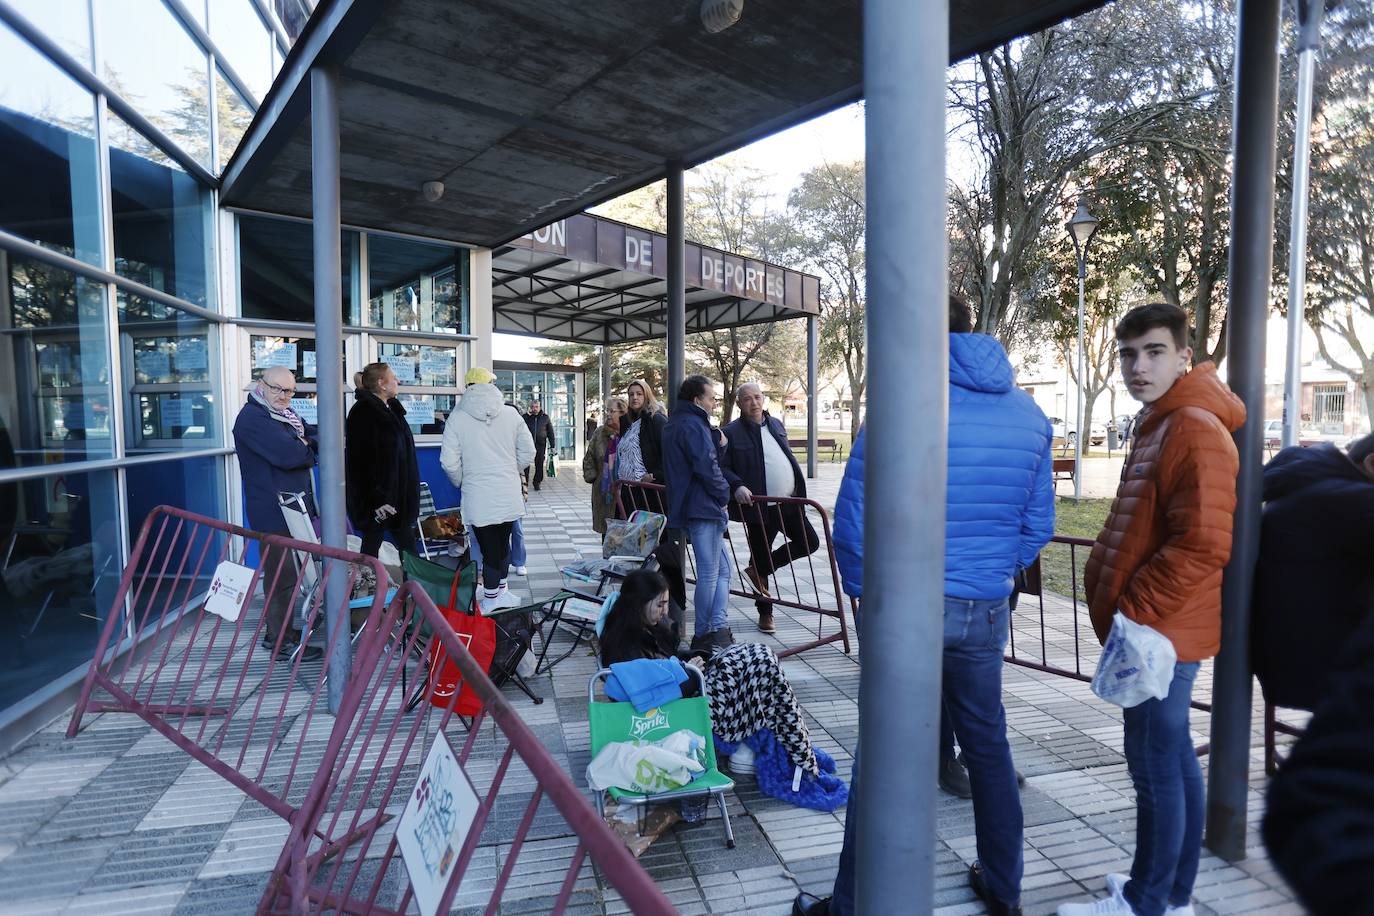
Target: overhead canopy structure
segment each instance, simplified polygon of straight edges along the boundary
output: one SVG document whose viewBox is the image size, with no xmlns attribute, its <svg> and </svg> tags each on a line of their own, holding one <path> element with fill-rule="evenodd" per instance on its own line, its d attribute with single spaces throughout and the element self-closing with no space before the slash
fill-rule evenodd
<svg viewBox="0 0 1374 916">
<path fill-rule="evenodd" d="M 338 68 L 341 150 L 341 202 L 343 222 L 493 248 L 663 176 L 670 161 L 689 167 L 862 97 L 861 0 L 747 0 L 742 22 L 719 34 L 707 34 L 700 21 L 701 0 L 598 0 L 594 3 L 539 0 L 321 0 L 225 172 L 223 198 L 226 205 L 306 217 L 312 214 L 308 71 L 321 63 Z M 951 61 L 1101 4 L 1099 0 L 952 0 L 950 18 Z M 421 183 L 442 180 L 448 191 L 436 202 L 424 200 Z"/>
<path fill-rule="evenodd" d="M 494 330 L 501 332 L 593 344 L 614 344 L 664 337 L 667 332 L 667 236 L 598 216 L 580 213 L 516 239 L 492 252 Z M 700 245 L 685 244 L 685 298 L 687 331 L 701 331 L 819 315 L 819 277 Z"/>
</svg>

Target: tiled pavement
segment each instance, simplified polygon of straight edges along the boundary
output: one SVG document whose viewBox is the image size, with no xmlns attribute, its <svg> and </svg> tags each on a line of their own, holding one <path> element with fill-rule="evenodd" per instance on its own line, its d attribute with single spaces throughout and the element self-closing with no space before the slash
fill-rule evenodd
<svg viewBox="0 0 1374 916">
<path fill-rule="evenodd" d="M 0 763 L 0 914 L 250 913 L 283 841 L 285 825 L 129 716 L 96 716 L 75 740 L 64 738 L 65 716 Z M 1051 913 L 1058 902 L 1098 891 L 1104 873 L 1129 867 L 1134 831 L 1133 796 L 1121 751 L 1120 713 L 1092 697 L 1086 684 L 1009 665 L 1005 670 L 1005 700 L 1014 753 L 1029 782 L 1023 796 L 1027 850 L 1023 899 L 1028 913 Z M 679 825 L 652 845 L 640 860 L 682 912 L 786 914 L 798 888 L 825 893 L 834 875 L 845 815 L 802 810 L 765 796 L 743 782 L 729 802 L 739 848 L 725 850 L 716 817 L 696 826 Z M 525 525 L 530 557 L 527 588 L 541 595 L 559 586 L 558 566 L 600 546 L 589 526 L 588 490 L 570 467 L 532 496 Z M 807 714 L 815 743 L 835 755 L 846 774 L 857 729 L 857 660 L 828 645 L 783 663 Z M 1251 857 L 1234 866 L 1205 854 L 1195 896 L 1198 913 L 1301 913 L 1266 860 L 1255 835 L 1264 784 L 1259 751 L 1252 754 Z M 579 651 L 533 685 L 548 701 L 538 707 L 512 688 L 506 693 L 558 761 L 565 762 L 580 785 L 588 757 L 584 691 L 595 662 Z M 561 818 L 541 814 L 501 908 L 503 913 L 545 913 L 572 848 Z M 982 913 L 964 878 L 975 844 L 970 804 L 938 793 L 937 914 Z M 470 906 L 493 881 L 531 787 L 517 766 L 472 867 L 459 901 Z M 777 638 L 756 633 L 749 603 L 738 600 L 731 613 L 737 637 L 783 646 L 804 641 L 815 618 L 780 613 Z M 1045 654 L 1053 661 L 1072 658 L 1072 622 L 1064 602 L 1048 601 Z M 575 893 L 573 912 L 616 914 L 627 910 L 589 868 Z M 1022 654 L 1040 655 L 1038 608 L 1027 604 L 1017 619 L 1017 646 Z M 831 506 L 841 468 L 823 464 L 812 496 Z M 1207 716 L 1193 714 L 1197 740 L 1206 740 Z M 1210 682 L 1205 672 L 1197 695 L 1203 696 Z"/>
</svg>

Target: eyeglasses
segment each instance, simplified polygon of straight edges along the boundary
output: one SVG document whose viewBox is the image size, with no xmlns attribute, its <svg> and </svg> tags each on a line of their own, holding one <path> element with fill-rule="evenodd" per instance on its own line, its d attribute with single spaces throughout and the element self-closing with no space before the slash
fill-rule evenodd
<svg viewBox="0 0 1374 916">
<path fill-rule="evenodd" d="M 268 388 L 280 394 L 289 396 L 294 394 L 296 391 L 295 387 L 289 388 L 283 387 L 264 382 L 264 385 Z"/>
</svg>

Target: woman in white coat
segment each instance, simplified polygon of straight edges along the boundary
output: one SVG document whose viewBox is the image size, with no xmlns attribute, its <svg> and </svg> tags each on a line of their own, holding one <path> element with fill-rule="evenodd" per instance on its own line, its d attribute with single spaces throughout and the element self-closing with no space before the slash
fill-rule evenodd
<svg viewBox="0 0 1374 916">
<path fill-rule="evenodd" d="M 461 509 L 465 523 L 471 525 L 482 555 L 483 594 L 478 603 L 483 610 L 518 606 L 520 602 L 507 589 L 512 523 L 525 514 L 520 475 L 535 459 L 535 445 L 520 411 L 506 404 L 490 370 L 474 366 L 465 376 L 465 389 L 446 423 L 440 457 L 441 466 L 454 485 L 460 487 Z"/>
</svg>

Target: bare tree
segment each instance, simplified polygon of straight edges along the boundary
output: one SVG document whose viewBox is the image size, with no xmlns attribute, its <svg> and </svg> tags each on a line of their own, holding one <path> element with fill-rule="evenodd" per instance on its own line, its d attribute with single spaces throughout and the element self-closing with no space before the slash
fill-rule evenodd
<svg viewBox="0 0 1374 916">
<path fill-rule="evenodd" d="M 838 164 L 823 164 L 806 173 L 798 187 L 790 195 L 789 206 L 796 221 L 796 255 L 822 276 L 822 309 L 819 331 L 819 356 L 823 366 L 843 366 L 852 395 L 855 421 L 851 428 L 851 436 L 857 435 L 862 401 L 866 387 L 866 313 L 865 176 L 863 161 Z"/>
</svg>

